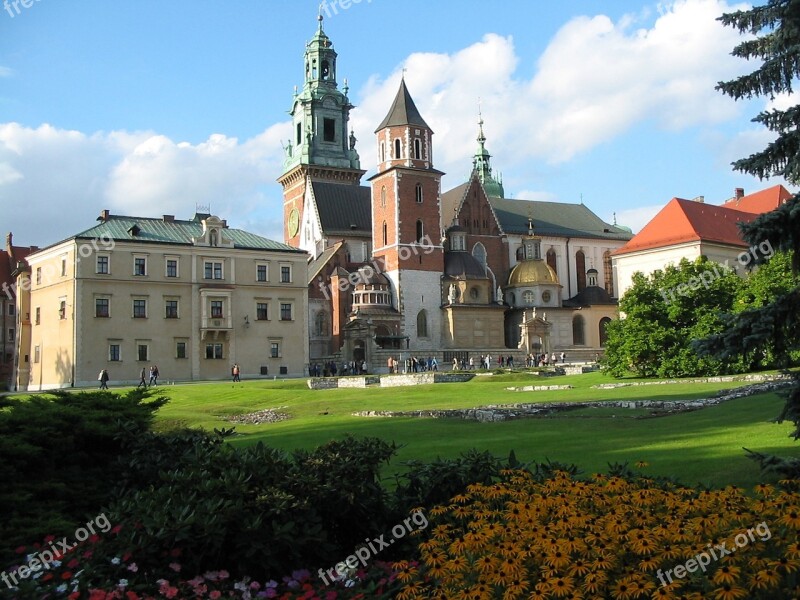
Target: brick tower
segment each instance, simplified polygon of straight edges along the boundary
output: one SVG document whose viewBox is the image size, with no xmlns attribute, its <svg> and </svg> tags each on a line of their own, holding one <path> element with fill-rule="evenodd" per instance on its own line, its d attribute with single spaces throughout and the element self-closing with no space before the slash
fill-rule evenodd
<svg viewBox="0 0 800 600">
<path fill-rule="evenodd" d="M 433 168 L 432 131 L 420 114 L 403 79 L 391 108 L 376 131 L 378 156 L 377 173 L 371 178 L 372 196 L 373 256 L 384 264 L 384 273 L 392 283 L 395 307 L 402 315 L 400 335 L 407 335 L 410 350 L 431 350 L 440 348 L 442 323 L 441 314 L 442 296 L 441 281 L 444 265 L 441 235 L 440 193 L 442 172 Z"/>
</svg>

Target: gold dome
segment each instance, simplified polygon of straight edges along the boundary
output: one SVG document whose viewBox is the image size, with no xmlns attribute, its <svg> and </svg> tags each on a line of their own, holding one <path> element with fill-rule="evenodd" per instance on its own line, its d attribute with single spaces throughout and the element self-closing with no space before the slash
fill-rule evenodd
<svg viewBox="0 0 800 600">
<path fill-rule="evenodd" d="M 509 275 L 508 286 L 543 284 L 559 284 L 558 276 L 554 270 L 542 259 L 522 261 L 514 267 Z"/>
</svg>

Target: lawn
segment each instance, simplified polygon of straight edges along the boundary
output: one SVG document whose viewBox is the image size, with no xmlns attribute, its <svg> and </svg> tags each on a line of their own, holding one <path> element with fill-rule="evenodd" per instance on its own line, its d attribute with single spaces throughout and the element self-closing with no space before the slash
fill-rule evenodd
<svg viewBox="0 0 800 600">
<path fill-rule="evenodd" d="M 265 381 L 176 385 L 159 388 L 172 401 L 158 412 L 158 427 L 162 429 L 183 425 L 210 429 L 231 426 L 223 417 L 272 407 L 292 416 L 291 420 L 265 425 L 237 425 L 232 444 L 264 443 L 287 450 L 312 447 L 347 434 L 382 437 L 403 446 L 387 472 L 390 476 L 403 460 L 453 457 L 471 447 L 505 456 L 513 449 L 521 461 L 550 460 L 577 464 L 586 472 L 605 470 L 609 462 L 649 462 L 643 473 L 678 477 L 685 484 L 751 486 L 761 480 L 756 463 L 746 458 L 742 447 L 761 452 L 800 456 L 800 445 L 787 437 L 792 425 L 771 423 L 784 402 L 776 394 L 763 394 L 688 413 L 645 419 L 642 411 L 615 409 L 586 409 L 553 417 L 494 423 L 481 423 L 449 419 L 371 418 L 353 417 L 351 412 L 363 410 L 405 410 L 435 408 L 464 408 L 492 404 L 629 399 L 682 400 L 706 397 L 719 390 L 740 386 L 742 382 L 637 386 L 603 390 L 591 389 L 592 385 L 615 381 L 599 373 L 541 379 L 527 374 L 477 377 L 469 383 L 428 385 L 402 388 L 377 388 L 310 391 L 303 380 Z M 535 384 L 571 384 L 575 389 L 543 392 L 511 392 L 505 387 Z"/>
</svg>

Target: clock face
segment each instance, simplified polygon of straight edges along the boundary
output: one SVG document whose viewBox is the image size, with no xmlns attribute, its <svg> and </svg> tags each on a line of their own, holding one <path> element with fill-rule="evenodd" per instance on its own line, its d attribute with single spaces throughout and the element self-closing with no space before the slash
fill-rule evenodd
<svg viewBox="0 0 800 600">
<path fill-rule="evenodd" d="M 289 215 L 288 222 L 288 232 L 291 237 L 295 237 L 299 230 L 299 212 L 297 208 L 293 208 Z"/>
</svg>

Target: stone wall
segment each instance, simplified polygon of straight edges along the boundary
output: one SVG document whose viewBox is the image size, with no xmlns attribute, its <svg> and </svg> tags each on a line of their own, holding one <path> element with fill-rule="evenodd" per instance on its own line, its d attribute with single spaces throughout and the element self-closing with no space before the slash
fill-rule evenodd
<svg viewBox="0 0 800 600">
<path fill-rule="evenodd" d="M 405 411 L 362 411 L 351 413 L 355 416 L 368 417 L 411 417 L 434 418 L 453 418 L 483 422 L 494 422 L 535 417 L 545 417 L 558 413 L 583 408 L 649 409 L 652 417 L 696 410 L 719 404 L 727 401 L 752 395 L 770 392 L 790 386 L 792 381 L 774 381 L 745 386 L 731 390 L 726 390 L 708 398 L 692 400 L 655 401 L 657 400 L 568 402 L 503 405 L 494 405 L 465 409 L 452 409 Z"/>
<path fill-rule="evenodd" d="M 474 373 L 454 372 L 434 372 L 436 371 L 412 374 L 396 375 L 385 375 L 380 377 L 380 387 L 391 387 L 421 385 L 437 383 L 454 383 L 470 381 L 475 375 Z"/>
</svg>

